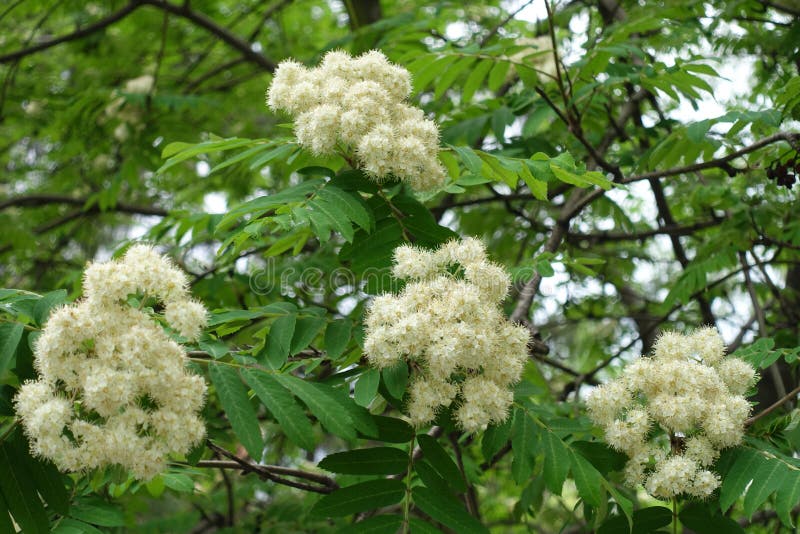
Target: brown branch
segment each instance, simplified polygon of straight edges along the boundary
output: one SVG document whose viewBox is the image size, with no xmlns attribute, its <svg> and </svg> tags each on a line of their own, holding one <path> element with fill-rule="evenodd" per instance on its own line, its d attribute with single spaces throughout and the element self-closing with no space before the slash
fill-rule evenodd
<svg viewBox="0 0 800 534">
<path fill-rule="evenodd" d="M 458 468 L 461 474 L 462 479 L 467 489 L 465 497 L 465 502 L 468 513 L 480 521 L 481 519 L 477 494 L 474 486 L 469 480 L 466 474 L 464 466 L 461 448 L 458 442 L 458 432 L 454 432 L 448 436 L 455 453 Z"/>
<path fill-rule="evenodd" d="M 231 460 L 231 462 L 208 460 L 198 462 L 197 466 L 230 469 L 237 469 L 247 473 L 253 473 L 264 479 L 280 484 L 307 491 L 325 494 L 330 493 L 339 488 L 338 484 L 329 477 L 296 469 L 280 466 L 262 465 L 245 460 L 209 441 L 207 441 L 208 447 L 217 453 Z M 283 477 L 285 476 L 307 480 L 314 483 L 312 484 L 288 479 Z"/>
<path fill-rule="evenodd" d="M 797 387 L 785 395 L 780 399 L 757 414 L 751 417 L 745 421 L 745 426 L 750 426 L 758 420 L 771 413 L 800 394 L 800 386 Z"/>
<path fill-rule="evenodd" d="M 534 297 L 538 292 L 542 279 L 541 274 L 537 271 L 523 287 L 519 294 L 516 307 L 510 317 L 510 321 L 515 322 L 528 322 L 526 318 L 532 305 Z M 553 229 L 544 248 L 546 252 L 555 252 L 558 248 L 567 231 L 569 219 L 565 220 L 560 219 L 557 224 Z"/>
<path fill-rule="evenodd" d="M 757 294 L 750 273 L 750 266 L 744 252 L 740 251 L 738 255 L 741 265 L 747 291 L 750 298 L 757 321 L 759 332 L 761 336 L 767 336 L 767 328 L 765 315 L 762 307 L 759 302 Z M 767 369 L 774 386 L 776 394 L 780 397 L 786 397 L 786 386 L 784 382 L 776 363 L 772 363 Z"/>
</svg>

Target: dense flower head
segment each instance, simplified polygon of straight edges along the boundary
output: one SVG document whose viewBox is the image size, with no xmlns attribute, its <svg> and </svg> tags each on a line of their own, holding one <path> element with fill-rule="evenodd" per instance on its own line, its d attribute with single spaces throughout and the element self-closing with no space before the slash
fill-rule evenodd
<svg viewBox="0 0 800 534">
<path fill-rule="evenodd" d="M 164 469 L 167 453 L 185 454 L 205 435 L 205 426 L 198 414 L 203 404 L 206 388 L 203 378 L 187 371 L 184 366 L 186 353 L 149 314 L 128 304 L 128 295 L 135 294 L 143 301 L 155 298 L 164 304 L 166 322 L 182 336 L 195 340 L 206 323 L 207 313 L 202 304 L 189 298 L 185 275 L 148 245 L 134 245 L 121 260 L 88 265 L 84 278 L 84 300 L 54 310 L 35 343 L 34 364 L 40 378 L 24 383 L 15 399 L 16 410 L 34 453 L 51 460 L 63 471 L 78 471 L 116 464 L 128 468 L 138 479 L 149 479 Z"/>
<path fill-rule="evenodd" d="M 425 118 L 422 111 L 406 103 L 411 91 L 410 73 L 405 69 L 390 63 L 381 52 L 374 50 L 354 58 L 342 51 L 327 52 L 318 68 L 307 68 L 291 59 L 279 63 L 267 94 L 267 103 L 271 109 L 285 111 L 294 116 L 295 134 L 300 144 L 321 155 L 332 154 L 341 148 L 354 155 L 359 167 L 377 181 L 393 176 L 407 182 L 415 190 L 430 190 L 442 185 L 445 179 L 445 171 L 438 160 L 439 132 L 437 124 Z"/>
<path fill-rule="evenodd" d="M 659 498 L 670 498 L 680 494 L 686 494 L 701 498 L 709 496 L 720 484 L 719 477 L 708 469 L 718 457 L 721 449 L 740 444 L 744 430 L 744 423 L 750 412 L 750 405 L 743 395 L 755 382 L 755 370 L 743 360 L 725 357 L 725 345 L 715 328 L 704 327 L 687 336 L 674 332 L 664 332 L 655 343 L 652 357 L 643 357 L 629 364 L 619 378 L 595 389 L 587 400 L 589 414 L 593 421 L 604 428 L 604 438 L 611 447 L 624 453 L 630 458 L 625 470 L 626 482 L 633 487 L 642 484 L 650 494 Z"/>
<path fill-rule="evenodd" d="M 475 431 L 506 419 L 513 397 L 509 386 L 518 381 L 528 356 L 527 345 L 530 335 L 525 327 L 512 324 L 503 316 L 500 307 L 510 285 L 509 275 L 502 268 L 487 259 L 484 245 L 478 239 L 469 238 L 459 241 L 451 241 L 435 251 L 428 251 L 409 245 L 398 247 L 394 253 L 394 276 L 408 280 L 399 295 L 386 294 L 376 297 L 369 309 L 365 321 L 367 332 L 364 348 L 369 362 L 377 368 L 386 368 L 400 361 L 409 361 L 416 372 L 410 387 L 408 413 L 413 424 L 421 426 L 432 421 L 440 409 L 456 402 L 455 416 L 458 424 L 466 431 Z"/>
</svg>

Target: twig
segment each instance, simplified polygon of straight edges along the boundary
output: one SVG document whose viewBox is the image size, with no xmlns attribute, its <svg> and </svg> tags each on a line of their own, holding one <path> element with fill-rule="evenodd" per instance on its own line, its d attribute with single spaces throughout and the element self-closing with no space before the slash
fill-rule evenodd
<svg viewBox="0 0 800 534">
<path fill-rule="evenodd" d="M 253 473 L 264 479 L 280 484 L 307 491 L 325 494 L 330 493 L 339 488 L 338 484 L 329 477 L 300 470 L 281 466 L 261 465 L 240 458 L 227 450 L 208 441 L 208 447 L 222 456 L 229 458 L 233 462 L 224 462 L 209 460 L 198 462 L 197 466 L 230 469 L 238 469 L 248 473 Z M 310 484 L 291 480 L 279 475 L 307 480 L 314 483 Z"/>
<path fill-rule="evenodd" d="M 798 386 L 783 397 L 768 407 L 757 414 L 749 418 L 745 422 L 745 426 L 749 426 L 751 425 L 760 419 L 771 413 L 800 394 L 800 386 Z"/>
</svg>

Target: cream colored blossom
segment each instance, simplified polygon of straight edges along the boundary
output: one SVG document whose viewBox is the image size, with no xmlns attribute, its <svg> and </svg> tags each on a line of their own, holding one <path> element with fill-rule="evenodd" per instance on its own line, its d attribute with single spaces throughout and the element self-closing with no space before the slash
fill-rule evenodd
<svg viewBox="0 0 800 534">
<path fill-rule="evenodd" d="M 619 378 L 594 389 L 587 400 L 588 412 L 593 421 L 604 428 L 605 439 L 611 447 L 625 453 L 630 458 L 625 470 L 626 484 L 633 486 L 643 484 L 651 495 L 661 498 L 670 498 L 680 494 L 706 498 L 720 485 L 719 477 L 708 469 L 719 456 L 719 450 L 740 444 L 744 430 L 744 423 L 750 412 L 750 404 L 742 395 L 754 382 L 755 370 L 741 359 L 725 358 L 725 345 L 714 328 L 700 328 L 688 337 L 672 331 L 663 333 L 655 343 L 652 357 L 644 357 L 630 363 Z"/>
<path fill-rule="evenodd" d="M 425 118 L 421 110 L 410 106 L 407 100 L 411 90 L 410 74 L 404 68 L 391 64 L 381 52 L 373 50 L 355 58 L 342 51 L 327 52 L 318 68 L 309 69 L 292 60 L 283 61 L 277 68 L 267 94 L 267 104 L 273 111 L 284 110 L 295 117 L 295 135 L 299 143 L 318 155 L 333 154 L 341 150 L 355 157 L 357 165 L 377 182 L 393 176 L 406 182 L 415 190 L 429 190 L 442 186 L 447 174 L 438 159 L 439 143 L 439 130 L 436 123 Z"/>
<path fill-rule="evenodd" d="M 202 304 L 189 298 L 185 276 L 165 258 L 146 245 L 137 245 L 130 248 L 122 260 L 91 264 L 86 270 L 84 278 L 84 300 L 59 308 L 52 313 L 35 345 L 34 362 L 40 379 L 24 383 L 15 399 L 16 411 L 35 454 L 50 459 L 63 471 L 80 471 L 115 464 L 128 468 L 138 479 L 149 479 L 165 468 L 166 457 L 171 452 L 185 455 L 206 433 L 200 414 L 206 389 L 203 378 L 190 373 L 184 368 L 185 352 L 150 315 L 129 305 L 126 300 L 131 293 L 141 299 L 156 298 L 165 304 L 165 321 L 185 338 L 194 339 L 206 323 L 206 311 Z"/>
<path fill-rule="evenodd" d="M 363 349 L 370 364 L 378 368 L 390 367 L 400 361 L 409 361 L 419 370 L 410 387 L 409 417 L 413 424 L 421 426 L 432 421 L 440 409 L 455 403 L 455 418 L 462 429 L 472 432 L 506 419 L 514 395 L 509 386 L 518 382 L 528 355 L 527 348 L 529 334 L 526 328 L 508 323 L 499 307 L 511 281 L 502 267 L 488 262 L 484 245 L 475 238 L 448 242 L 435 252 L 408 245 L 395 248 L 393 274 L 409 281 L 399 295 L 382 295 L 374 299 L 365 318 L 367 332 Z"/>
</svg>

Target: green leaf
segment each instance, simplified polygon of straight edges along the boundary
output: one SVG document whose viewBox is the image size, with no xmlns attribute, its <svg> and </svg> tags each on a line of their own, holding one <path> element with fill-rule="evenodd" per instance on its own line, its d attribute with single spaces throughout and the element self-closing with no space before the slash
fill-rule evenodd
<svg viewBox="0 0 800 534">
<path fill-rule="evenodd" d="M 413 82 L 414 93 L 419 93 L 427 87 L 429 83 L 446 71 L 450 64 L 458 59 L 458 56 L 452 55 L 444 55 L 437 58 L 417 72 L 414 73 Z"/>
<path fill-rule="evenodd" d="M 335 388 L 324 384 L 316 383 L 312 383 L 313 386 L 321 390 L 337 402 L 346 411 L 353 422 L 353 425 L 364 437 L 372 439 L 377 437 L 378 432 L 378 428 L 372 415 L 367 409 L 355 403 L 349 395 L 349 388 Z"/>
<path fill-rule="evenodd" d="M 467 168 L 472 174 L 480 176 L 483 164 L 480 158 L 470 147 L 449 145 L 458 155 Z"/>
<path fill-rule="evenodd" d="M 61 515 L 67 515 L 70 504 L 70 497 L 64 485 L 63 476 L 52 463 L 34 457 L 30 454 L 27 440 L 20 430 L 16 430 L 7 437 L 4 443 L 10 455 L 16 459 L 15 467 L 20 476 L 31 480 L 35 488 L 52 511 L 56 512 Z"/>
<path fill-rule="evenodd" d="M 298 318 L 295 325 L 294 333 L 292 338 L 290 354 L 294 355 L 307 348 L 326 324 L 325 318 L 319 317 L 305 317 L 303 318 Z"/>
<path fill-rule="evenodd" d="M 469 103 L 477 90 L 482 84 L 493 65 L 492 61 L 485 60 L 481 60 L 469 74 L 463 86 L 461 94 L 461 99 L 462 105 Z"/>
<path fill-rule="evenodd" d="M 76 503 L 71 507 L 70 514 L 73 518 L 95 525 L 110 527 L 121 527 L 126 525 L 124 516 L 121 510 L 117 507 L 98 498 L 86 498 Z"/>
<path fill-rule="evenodd" d="M 224 410 L 227 415 L 236 436 L 241 442 L 252 458 L 257 461 L 261 460 L 264 445 L 261 432 L 255 411 L 250 401 L 246 390 L 235 368 L 226 365 L 212 362 L 209 366 L 209 375 L 217 391 L 217 395 Z"/>
<path fill-rule="evenodd" d="M 450 495 L 434 491 L 427 487 L 419 486 L 412 489 L 413 503 L 422 511 L 433 519 L 461 534 L 486 533 L 490 532 L 482 524 L 467 512 L 459 501 Z"/>
<path fill-rule="evenodd" d="M 686 135 L 688 139 L 694 143 L 699 143 L 703 142 L 708 131 L 712 124 L 712 122 L 708 120 L 691 123 L 686 129 Z"/>
<path fill-rule="evenodd" d="M 315 447 L 313 436 L 313 427 L 303 411 L 297 403 L 290 391 L 283 386 L 271 374 L 250 369 L 245 369 L 241 371 L 245 380 L 261 401 L 275 418 L 288 439 L 297 445 L 309 451 L 313 451 Z"/>
<path fill-rule="evenodd" d="M 260 216 L 267 212 L 284 206 L 288 204 L 305 201 L 308 195 L 315 193 L 324 182 L 320 179 L 312 179 L 304 181 L 297 185 L 282 190 L 274 194 L 253 199 L 230 209 L 227 213 L 218 223 L 215 231 L 220 232 L 228 229 L 236 223 L 239 218 L 249 214 L 255 217 Z"/>
<path fill-rule="evenodd" d="M 509 440 L 511 435 L 512 423 L 512 418 L 508 416 L 504 422 L 498 425 L 494 424 L 489 426 L 484 433 L 481 442 L 482 453 L 485 461 L 490 461 L 494 455 L 498 453 Z"/>
<path fill-rule="evenodd" d="M 761 463 L 753 474 L 753 479 L 745 497 L 743 509 L 746 516 L 750 518 L 759 506 L 764 503 L 771 494 L 782 485 L 786 477 L 787 468 L 782 462 L 776 459 L 772 459 Z"/>
<path fill-rule="evenodd" d="M 338 534 L 383 534 L 391 532 L 397 532 L 401 526 L 403 522 L 402 516 L 391 514 L 393 515 L 380 515 L 368 518 L 358 522 L 345 526 L 337 531 Z"/>
<path fill-rule="evenodd" d="M 601 525 L 596 532 L 599 534 L 646 534 L 657 532 L 663 527 L 670 525 L 672 522 L 672 511 L 668 508 L 656 506 L 636 510 L 633 514 L 633 525 L 631 529 L 626 517 L 617 515 L 610 518 Z"/>
<path fill-rule="evenodd" d="M 17 347 L 22 337 L 24 330 L 24 325 L 17 323 L 0 323 L 0 379 L 4 375 L 6 371 L 13 368 L 16 364 L 16 360 L 15 356 Z"/>
<path fill-rule="evenodd" d="M 507 61 L 497 61 L 490 71 L 488 81 L 488 86 L 491 91 L 496 92 L 502 85 L 506 81 L 506 77 L 510 67 L 510 63 Z"/>
<path fill-rule="evenodd" d="M 183 474 L 166 472 L 168 473 L 162 473 L 161 477 L 163 480 L 166 487 L 174 491 L 181 493 L 194 493 L 194 483 L 191 477 Z"/>
<path fill-rule="evenodd" d="M 742 447 L 730 453 L 736 455 L 735 459 L 725 476 L 722 483 L 720 493 L 720 506 L 723 512 L 726 512 L 732 505 L 743 493 L 762 463 L 767 461 L 760 453 L 749 448 Z"/>
<path fill-rule="evenodd" d="M 209 141 L 196 144 L 182 143 L 178 142 L 169 144 L 162 150 L 162 158 L 168 158 L 166 162 L 156 171 L 157 175 L 163 173 L 170 168 L 180 163 L 200 154 L 206 154 L 251 145 L 255 141 L 248 139 L 230 138 L 226 139 Z"/>
<path fill-rule="evenodd" d="M 570 457 L 569 450 L 565 445 L 561 439 L 549 430 L 542 433 L 541 445 L 543 454 L 545 459 L 544 464 L 543 474 L 547 488 L 553 493 L 557 495 L 561 494 L 562 487 L 570 468 Z"/>
<path fill-rule="evenodd" d="M 389 367 L 384 368 L 381 372 L 383 377 L 384 383 L 390 395 L 397 399 L 402 399 L 407 387 L 408 379 L 408 369 L 406 361 L 400 361 Z"/>
<path fill-rule="evenodd" d="M 776 496 L 775 508 L 779 517 L 785 526 L 789 527 L 793 527 L 792 516 L 792 509 L 800 500 L 800 471 L 788 470 L 782 486 Z"/>
<path fill-rule="evenodd" d="M 371 475 L 387 475 L 400 473 L 408 467 L 408 453 L 397 448 L 391 447 L 373 447 L 336 453 L 326 456 L 317 466 L 323 469 L 337 473 Z"/>
<path fill-rule="evenodd" d="M 324 340 L 325 348 L 328 358 L 335 359 L 343 354 L 350 340 L 352 328 L 352 322 L 346 318 L 332 321 L 326 328 Z"/>
<path fill-rule="evenodd" d="M 67 290 L 61 289 L 44 294 L 40 300 L 36 304 L 34 308 L 34 314 L 33 319 L 40 325 L 44 324 L 50 313 L 50 310 L 55 307 L 64 303 L 67 297 Z"/>
<path fill-rule="evenodd" d="M 700 503 L 690 503 L 681 510 L 679 514 L 679 518 L 682 524 L 698 534 L 744 534 L 744 530 L 736 521 L 717 512 L 712 513 L 708 506 Z"/>
<path fill-rule="evenodd" d="M 342 488 L 322 497 L 314 506 L 311 511 L 312 515 L 328 517 L 340 517 L 392 505 L 400 501 L 405 493 L 405 485 L 401 480 L 382 479 L 363 482 Z"/>
<path fill-rule="evenodd" d="M 275 374 L 274 378 L 303 401 L 312 413 L 328 431 L 346 440 L 351 440 L 357 437 L 352 419 L 346 409 L 342 407 L 336 398 L 313 384 L 289 375 Z"/>
<path fill-rule="evenodd" d="M 14 457 L 12 448 L 6 443 L 1 443 L 0 448 L 0 491 L 10 512 L 16 522 L 26 534 L 36 534 L 49 532 L 48 516 L 32 482 L 27 473 L 21 470 L 18 459 Z"/>
<path fill-rule="evenodd" d="M 309 202 L 309 206 L 314 208 L 318 212 L 326 216 L 331 223 L 332 227 L 341 234 L 347 242 L 352 242 L 354 237 L 354 230 L 346 213 L 341 209 L 340 205 L 334 203 L 326 200 L 318 196 Z"/>
<path fill-rule="evenodd" d="M 16 531 L 12 522 L 11 517 L 8 510 L 8 506 L 5 501 L 2 491 L 0 491 L 0 533 L 15 533 Z"/>
<path fill-rule="evenodd" d="M 572 472 L 578 491 L 579 496 L 588 504 L 596 507 L 601 505 L 604 501 L 604 491 L 602 486 L 603 478 L 594 466 L 579 453 L 570 450 Z"/>
<path fill-rule="evenodd" d="M 555 273 L 549 260 L 545 259 L 541 259 L 536 262 L 535 268 L 537 272 L 543 277 L 552 277 Z"/>
<path fill-rule="evenodd" d="M 409 522 L 410 530 L 411 534 L 443 534 L 442 531 L 430 523 L 426 521 L 421 518 L 415 517 L 410 517 Z"/>
<path fill-rule="evenodd" d="M 434 99 L 438 100 L 455 81 L 458 76 L 475 62 L 477 58 L 470 56 L 466 56 L 459 59 L 453 64 L 446 69 L 435 85 Z"/>
<path fill-rule="evenodd" d="M 533 420 L 522 409 L 516 409 L 514 412 L 511 441 L 514 455 L 512 462 L 512 475 L 515 481 L 519 485 L 524 484 L 530 477 L 533 471 L 538 437 L 537 429 Z"/>
<path fill-rule="evenodd" d="M 269 331 L 264 350 L 267 362 L 274 369 L 278 369 L 285 364 L 290 352 L 291 344 L 295 331 L 297 319 L 296 315 L 292 314 L 279 317 L 273 321 Z"/>
<path fill-rule="evenodd" d="M 60 520 L 57 527 L 52 532 L 52 534 L 103 534 L 102 531 L 82 521 L 68 517 Z"/>
<path fill-rule="evenodd" d="M 380 373 L 377 369 L 371 368 L 361 374 L 356 382 L 354 390 L 354 399 L 357 404 L 361 406 L 367 407 L 375 397 L 377 393 L 380 380 Z"/>
<path fill-rule="evenodd" d="M 376 415 L 373 419 L 377 427 L 377 431 L 376 440 L 389 443 L 409 443 L 414 436 L 414 430 L 406 421 L 391 417 Z"/>
<path fill-rule="evenodd" d="M 547 195 L 547 182 L 539 180 L 533 176 L 528 165 L 526 164 L 521 166 L 520 174 L 526 184 L 534 197 L 539 200 L 546 201 L 548 200 Z"/>
<path fill-rule="evenodd" d="M 163 494 L 166 488 L 163 478 L 159 475 L 144 483 L 149 496 L 156 498 L 160 498 Z"/>
<path fill-rule="evenodd" d="M 442 477 L 456 492 L 461 493 L 467 490 L 464 482 L 463 477 L 456 463 L 435 438 L 426 434 L 421 434 L 417 436 L 417 441 L 425 457 Z"/>
<path fill-rule="evenodd" d="M 437 472 L 429 461 L 421 459 L 414 463 L 414 470 L 426 487 L 438 493 L 438 492 L 449 494 L 453 493 L 447 482 Z"/>
</svg>

